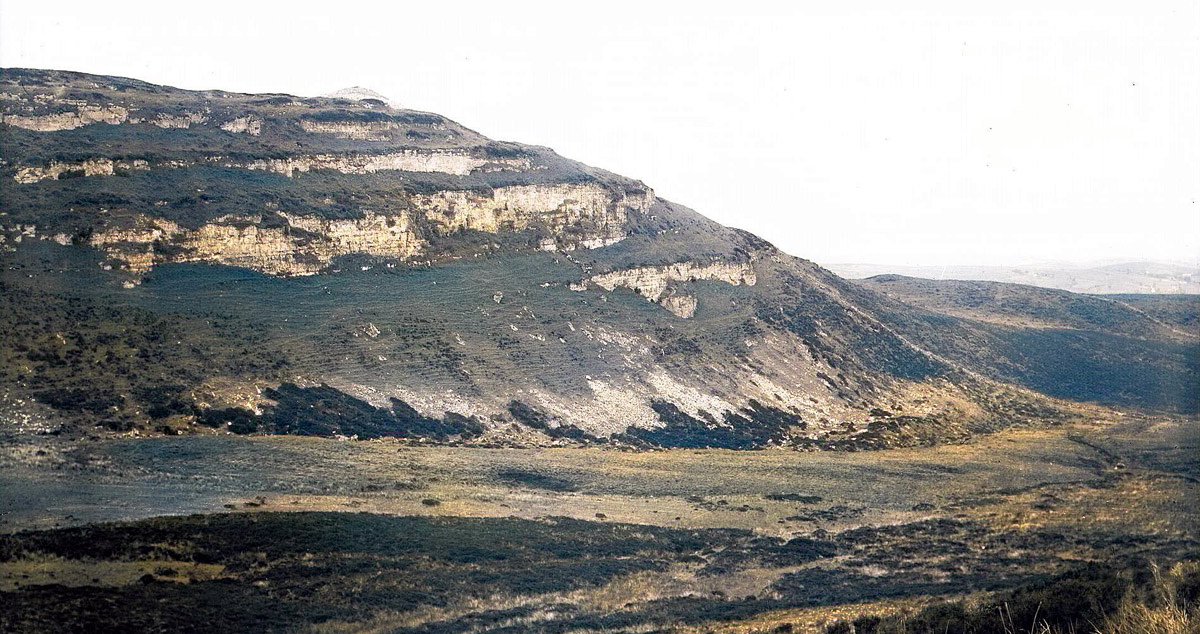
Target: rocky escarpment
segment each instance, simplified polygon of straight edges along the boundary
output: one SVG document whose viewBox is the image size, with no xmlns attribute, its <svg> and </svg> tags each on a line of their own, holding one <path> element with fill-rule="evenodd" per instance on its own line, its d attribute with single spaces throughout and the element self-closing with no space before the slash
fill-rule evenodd
<svg viewBox="0 0 1200 634">
<path fill-rule="evenodd" d="M 21 184 L 28 184 L 46 180 L 55 180 L 83 176 L 110 176 L 135 170 L 150 170 L 150 163 L 144 159 L 122 160 L 116 160 L 105 158 L 94 158 L 80 161 L 69 162 L 51 161 L 45 166 L 28 166 L 17 169 L 13 177 L 15 181 Z"/>
<path fill-rule="evenodd" d="M 400 152 L 376 155 L 318 155 L 279 159 L 259 159 L 242 163 L 228 162 L 226 166 L 270 171 L 288 176 L 320 169 L 334 170 L 346 174 L 360 174 L 384 171 L 433 172 L 462 176 L 482 169 L 490 171 L 532 169 L 531 161 L 527 158 L 499 159 L 482 158 L 459 152 L 438 152 L 407 150 Z"/>
<path fill-rule="evenodd" d="M 163 262 L 202 262 L 244 267 L 276 275 L 311 275 L 323 269 L 339 256 L 356 253 L 404 260 L 420 252 L 421 244 L 411 229 L 407 215 L 385 215 L 367 212 L 359 219 L 336 220 L 278 212 L 286 222 L 281 226 L 260 226 L 261 218 L 227 218 L 190 230 L 168 220 L 145 216 L 132 217 L 122 226 L 109 227 L 90 236 L 86 243 L 100 248 L 131 272 L 142 273 Z"/>
<path fill-rule="evenodd" d="M 5 124 L 24 129 L 42 132 L 52 132 L 70 130 L 95 123 L 117 125 L 125 123 L 151 125 L 166 129 L 186 129 L 209 122 L 205 113 L 185 112 L 181 114 L 155 113 L 145 117 L 131 116 L 128 108 L 111 103 L 90 103 L 84 100 L 68 99 L 55 101 L 44 96 L 34 100 L 39 103 L 51 103 L 60 108 L 67 107 L 73 109 L 43 114 L 4 114 L 0 120 Z M 1 100 L 21 102 L 21 96 L 10 93 L 0 93 Z"/>
<path fill-rule="evenodd" d="M 302 98 L 289 95 L 252 95 L 214 91 L 185 91 L 124 78 L 106 77 L 59 71 L 4 69 L 0 78 L 0 122 L 12 129 L 37 133 L 77 132 L 95 125 L 140 131 L 149 129 L 186 130 L 200 134 L 189 135 L 190 145 L 203 145 L 205 136 L 214 133 L 218 139 L 247 138 L 260 148 L 296 152 L 302 144 L 290 143 L 304 138 L 329 140 L 346 139 L 345 143 L 332 143 L 337 147 L 377 147 L 383 145 L 418 147 L 470 147 L 486 143 L 487 139 L 439 115 L 393 108 L 378 100 L 329 97 Z M 167 143 L 167 147 L 182 148 L 177 144 Z M 317 147 L 331 143 L 311 143 Z"/>
<path fill-rule="evenodd" d="M 0 377 L 21 402 L 108 430 L 174 433 L 292 430 L 290 425 L 256 425 L 282 384 L 294 385 L 304 404 L 278 410 L 315 417 L 305 428 L 350 431 L 366 416 L 372 435 L 398 423 L 404 435 L 440 440 L 470 430 L 458 440 L 490 444 L 620 443 L 632 446 L 856 448 L 961 440 L 974 432 L 1062 417 L 1063 406 L 1025 388 L 1099 400 L 1147 377 L 1168 374 L 1183 386 L 1195 375 L 1191 343 L 1148 328 L 1142 340 L 1127 342 L 1122 324 L 1081 320 L 1076 331 L 1018 329 L 1005 320 L 978 321 L 901 302 L 777 251 L 769 243 L 658 198 L 646 184 L 563 158 L 547 148 L 491 140 L 439 115 L 391 107 L 382 100 L 186 91 L 127 79 L 51 71 L 4 70 L 0 72 L 0 283 L 9 302 L 0 302 L 1 331 L 15 333 L 0 350 Z"/>
<path fill-rule="evenodd" d="M 176 169 L 205 165 L 272 172 L 290 177 L 317 170 L 329 170 L 347 174 L 367 174 L 386 171 L 430 173 L 439 173 L 462 176 L 478 171 L 526 170 L 535 169 L 528 158 L 496 158 L 476 157 L 464 152 L 442 152 L 422 150 L 405 150 L 398 152 L 375 154 L 350 153 L 338 155 L 330 154 L 306 155 L 283 158 L 265 158 L 237 160 L 219 156 L 204 157 L 190 161 L 173 160 L 152 163 L 144 159 L 127 160 L 104 158 L 94 158 L 72 162 L 50 161 L 46 166 L 27 166 L 17 169 L 13 177 L 18 183 L 27 184 L 45 180 L 87 176 L 112 176 L 133 170 Z"/>
<path fill-rule="evenodd" d="M 262 119 L 251 115 L 238 117 L 222 123 L 219 127 L 224 131 L 236 134 L 242 133 L 254 136 L 260 136 L 262 129 Z"/>
<path fill-rule="evenodd" d="M 654 192 L 643 184 L 563 159 L 547 149 L 493 142 L 438 115 L 391 108 L 378 99 L 344 99 L 181 91 L 130 80 L 65 73 L 10 70 L 0 75 L 4 152 L 0 173 L 11 176 L 0 187 L 8 200 L 37 202 L 6 209 L 4 240 L 41 236 L 99 248 L 112 266 L 138 276 L 163 263 L 200 262 L 238 266 L 276 275 L 309 275 L 329 267 L 340 257 L 358 255 L 389 259 L 391 265 L 420 258 L 454 258 L 479 253 L 480 234 L 490 234 L 514 247 L 547 250 L 591 249 L 614 244 L 624 239 L 655 202 Z M 279 201 L 280 185 L 250 176 L 259 173 L 287 177 L 300 201 Z M 192 188 L 183 198 L 174 194 L 185 182 Z M 48 217 L 43 209 L 57 206 L 65 212 Z M 174 135 L 187 129 L 186 143 Z M 104 132 L 116 126 L 129 134 Z M 355 193 L 364 184 L 374 193 Z"/>
<path fill-rule="evenodd" d="M 614 243 L 623 239 L 629 212 L 644 212 L 652 202 L 652 193 L 616 196 L 604 188 L 589 185 L 509 186 L 486 192 L 443 191 L 410 197 L 411 209 L 391 212 L 364 210 L 358 218 L 336 219 L 272 209 L 269 223 L 263 214 L 227 216 L 191 229 L 171 220 L 144 214 L 109 217 L 101 227 L 77 241 L 97 247 L 129 272 L 141 274 L 162 263 L 203 262 L 243 267 L 275 275 L 310 275 L 325 269 L 339 257 L 358 254 L 403 262 L 424 254 L 432 235 L 445 237 L 467 230 L 493 234 L 522 231 L 536 225 L 551 237 L 543 239 L 542 248 L 570 250 Z M 429 231 L 418 231 L 417 223 L 424 223 Z M 35 236 L 26 226 L 19 232 Z"/>
<path fill-rule="evenodd" d="M 630 289 L 652 302 L 657 303 L 676 315 L 685 319 L 694 316 L 697 304 L 696 298 L 678 287 L 679 282 L 717 281 L 735 285 L 745 284 L 752 287 L 757 280 L 753 266 L 748 262 L 718 262 L 704 264 L 693 262 L 680 262 L 663 266 L 639 267 L 615 271 L 591 277 L 590 281 L 607 290 L 612 291 L 619 287 Z M 579 287 L 581 291 L 586 288 L 585 284 Z"/>
<path fill-rule="evenodd" d="M 74 107 L 70 110 L 40 114 L 5 113 L 0 119 L 5 125 L 41 132 L 50 132 L 70 130 L 94 123 L 103 123 L 113 125 L 121 124 L 129 120 L 129 112 L 127 108 L 112 104 L 94 104 L 81 100 L 62 100 L 55 105 Z M 21 102 L 22 96 L 15 93 L 3 92 L 0 96 L 5 102 Z M 34 99 L 39 103 L 49 103 L 50 97 Z"/>
<path fill-rule="evenodd" d="M 318 134 L 328 134 L 347 139 L 375 141 L 382 141 L 390 139 L 397 131 L 403 131 L 399 124 L 389 121 L 366 122 L 328 121 L 315 121 L 302 118 L 298 124 L 307 132 Z"/>
<path fill-rule="evenodd" d="M 597 184 L 560 184 L 546 186 L 532 185 L 495 188 L 489 193 L 444 190 L 428 196 L 418 196 L 414 204 L 445 233 L 468 230 L 496 233 L 505 230 L 523 230 L 535 224 L 543 225 L 549 232 L 541 247 L 550 251 L 560 245 L 567 250 L 580 246 L 587 248 L 612 244 L 624 238 L 630 213 L 647 213 L 655 200 L 652 190 L 615 193 Z M 571 228 L 580 229 L 572 236 L 566 231 Z"/>
</svg>

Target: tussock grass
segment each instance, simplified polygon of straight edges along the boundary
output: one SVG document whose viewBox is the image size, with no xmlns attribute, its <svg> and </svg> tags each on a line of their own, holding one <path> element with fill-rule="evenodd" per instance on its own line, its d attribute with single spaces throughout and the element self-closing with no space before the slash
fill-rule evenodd
<svg viewBox="0 0 1200 634">
<path fill-rule="evenodd" d="M 1030 589 L 1023 589 L 990 599 L 936 604 L 915 613 L 884 617 L 866 615 L 836 623 L 825 629 L 826 634 L 1193 634 L 1200 632 L 1200 561 L 1192 560 L 1175 564 L 1164 570 L 1154 563 L 1115 568 L 1090 567 Z"/>
<path fill-rule="evenodd" d="M 1153 567 L 1155 581 L 1151 601 L 1140 601 L 1126 594 L 1117 610 L 1108 616 L 1100 627 L 1096 628 L 1096 634 L 1194 634 L 1200 631 L 1200 584 L 1200 562 L 1193 561 L 1174 565 L 1164 573 L 1157 566 Z"/>
</svg>

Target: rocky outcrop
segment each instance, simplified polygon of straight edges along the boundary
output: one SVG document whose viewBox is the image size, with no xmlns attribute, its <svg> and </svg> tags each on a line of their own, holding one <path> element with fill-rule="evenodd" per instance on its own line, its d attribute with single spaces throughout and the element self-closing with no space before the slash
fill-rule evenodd
<svg viewBox="0 0 1200 634">
<path fill-rule="evenodd" d="M 125 218 L 110 218 L 106 226 L 90 235 L 89 244 L 100 248 L 129 271 L 142 274 L 157 264 L 172 262 L 206 262 L 244 267 L 275 275 L 311 275 L 326 268 L 339 256 L 358 254 L 405 260 L 421 253 L 426 245 L 415 230 L 408 210 L 390 213 L 363 212 L 361 218 L 333 219 L 312 215 L 277 212 L 286 224 L 266 223 L 258 215 L 225 217 L 190 229 L 166 219 L 143 214 Z M 617 194 L 596 184 L 580 185 L 534 185 L 497 188 L 488 193 L 461 191 L 443 191 L 414 197 L 413 205 L 444 235 L 465 229 L 491 233 L 541 228 L 566 247 L 595 247 L 622 239 L 628 211 L 646 209 L 651 204 L 653 192 Z M 689 317 L 695 303 L 679 299 L 663 304 Z M 696 275 L 716 275 L 706 268 Z"/>
<path fill-rule="evenodd" d="M 616 193 L 600 184 L 525 185 L 495 188 L 489 192 L 463 191 L 443 191 L 417 198 L 416 205 L 444 234 L 462 230 L 472 230 L 495 233 L 504 230 L 522 230 L 539 224 L 551 233 L 549 240 L 556 241 L 560 238 L 571 246 L 596 247 L 614 243 L 623 238 L 628 213 L 632 211 L 646 212 L 655 199 L 652 190 Z M 569 226 L 580 228 L 573 241 L 561 234 Z M 542 248 L 555 247 L 553 241 Z"/>
<path fill-rule="evenodd" d="M 279 214 L 288 221 L 287 227 L 256 225 L 260 218 L 227 218 L 189 230 L 165 219 L 139 216 L 118 227 L 111 227 L 93 234 L 88 243 L 101 249 L 131 272 L 144 273 L 156 264 L 171 262 L 208 262 L 248 268 L 275 275 L 289 276 L 314 274 L 330 265 L 335 258 L 354 253 L 406 259 L 421 251 L 421 242 L 411 229 L 407 215 L 388 215 L 367 212 L 359 219 L 332 220 L 314 216 Z"/>
<path fill-rule="evenodd" d="M 421 241 L 412 231 L 408 216 L 404 214 L 379 214 L 367 211 L 362 218 L 354 219 L 333 220 L 314 216 L 295 216 L 284 213 L 279 214 L 289 221 L 291 226 L 318 237 L 318 241 L 324 243 L 329 259 L 345 254 L 360 253 L 369 255 L 405 259 L 417 254 L 421 249 Z"/>
<path fill-rule="evenodd" d="M 122 171 L 145 170 L 150 169 L 150 164 L 144 160 L 115 160 L 104 158 L 99 158 L 76 162 L 66 162 L 52 161 L 45 167 L 26 167 L 18 169 L 14 177 L 17 182 L 27 184 L 49 179 L 58 179 L 64 176 L 111 176 Z"/>
<path fill-rule="evenodd" d="M 593 276 L 590 281 L 611 292 L 619 287 L 631 289 L 650 301 L 657 303 L 681 318 L 688 318 L 694 315 L 698 303 L 695 298 L 680 291 L 675 285 L 680 282 L 691 282 L 701 280 L 720 281 L 735 285 L 743 284 L 752 286 L 758 281 L 752 265 L 747 262 L 714 262 L 707 264 L 691 262 L 678 262 L 671 265 L 631 268 Z"/>
<path fill-rule="evenodd" d="M 315 170 L 334 170 L 349 174 L 365 174 L 383 171 L 434 172 L 463 176 L 487 166 L 489 171 L 504 170 L 526 170 L 532 168 L 528 158 L 498 159 L 489 159 L 474 157 L 467 153 L 442 151 L 405 150 L 383 154 L 348 154 L 344 155 L 324 154 L 273 159 L 261 159 L 245 162 L 228 162 L 226 166 L 257 170 L 264 170 L 290 176 Z"/>
<path fill-rule="evenodd" d="M 112 103 L 98 104 L 78 99 L 56 99 L 52 94 L 38 93 L 28 98 L 23 95 L 5 93 L 5 99 L 22 105 L 7 107 L 2 119 L 3 123 L 16 127 L 42 132 L 54 132 L 74 129 L 94 123 L 119 124 L 148 124 L 167 129 L 185 129 L 206 123 L 208 118 L 206 113 L 186 111 L 181 114 L 159 112 L 137 113 L 141 116 L 134 116 L 128 107 Z"/>
<path fill-rule="evenodd" d="M 462 152 L 406 150 L 384 154 L 324 154 L 242 161 L 232 160 L 219 156 L 204 157 L 197 161 L 163 161 L 151 163 L 145 160 L 117 160 L 106 158 L 97 158 L 74 162 L 53 161 L 45 166 L 30 166 L 19 168 L 14 176 L 15 180 L 24 184 L 75 175 L 90 176 L 110 176 L 122 170 L 167 169 L 185 168 L 200 164 L 219 165 L 225 167 L 272 172 L 290 177 L 315 170 L 332 170 L 348 174 L 366 174 L 384 171 L 400 171 L 424 173 L 440 173 L 463 176 L 479 171 L 517 171 L 534 169 L 529 158 L 483 159 Z M 247 122 L 244 129 L 237 127 L 240 131 L 254 135 L 253 122 Z"/>
<path fill-rule="evenodd" d="M 424 252 L 430 235 L 447 236 L 461 230 L 495 233 L 535 229 L 546 232 L 551 249 L 594 248 L 623 239 L 629 211 L 646 211 L 653 200 L 653 192 L 616 192 L 596 184 L 506 186 L 487 191 L 445 191 L 411 196 L 411 207 L 385 212 L 363 210 L 358 218 L 329 218 L 319 215 L 272 210 L 270 219 L 256 213 L 228 215 L 192 228 L 153 214 L 113 210 L 102 212 L 100 225 L 78 239 L 100 249 L 124 269 L 141 275 L 160 263 L 203 262 L 243 267 L 274 275 L 312 275 L 330 266 L 336 258 L 353 254 L 407 260 Z M 146 165 L 99 160 L 73 164 L 55 164 L 38 172 L 29 168 L 17 175 L 20 182 L 57 177 L 67 169 L 89 174 L 111 174 L 120 169 L 146 169 Z M 663 304 L 691 315 L 686 299 Z M 420 219 L 423 228 L 418 231 L 414 219 Z M 74 240 L 64 234 L 66 244 Z"/>
<path fill-rule="evenodd" d="M 236 134 L 243 133 L 253 136 L 260 136 L 262 129 L 262 119 L 258 117 L 247 115 L 248 116 L 238 117 L 223 123 L 219 126 L 224 131 Z"/>
<path fill-rule="evenodd" d="M 159 113 L 151 118 L 131 118 L 127 121 L 134 124 L 146 123 L 166 129 L 187 129 L 194 125 L 202 125 L 208 120 L 206 115 L 199 113 L 189 112 L 182 115 L 172 115 L 164 113 Z"/>
<path fill-rule="evenodd" d="M 389 121 L 358 122 L 348 121 L 317 121 L 306 119 L 300 119 L 299 124 L 304 131 L 314 134 L 327 134 L 346 139 L 373 141 L 385 141 L 391 139 L 392 135 L 398 132 L 403 133 L 406 128 L 395 122 Z"/>
<path fill-rule="evenodd" d="M 669 311 L 681 318 L 687 319 L 694 315 L 697 305 L 697 300 L 694 296 L 685 294 L 676 294 L 662 298 L 658 303 Z"/>
<path fill-rule="evenodd" d="M 69 102 L 77 108 L 72 111 L 42 114 L 4 114 L 2 120 L 5 124 L 34 131 L 49 132 L 73 129 L 94 123 L 120 124 L 127 121 L 129 113 L 125 107 L 114 105 L 94 105 L 83 102 Z"/>
</svg>

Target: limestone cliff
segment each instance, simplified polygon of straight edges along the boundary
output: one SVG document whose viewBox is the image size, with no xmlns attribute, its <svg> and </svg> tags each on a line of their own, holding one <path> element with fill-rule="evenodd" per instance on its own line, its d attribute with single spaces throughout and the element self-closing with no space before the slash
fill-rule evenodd
<svg viewBox="0 0 1200 634">
<path fill-rule="evenodd" d="M 407 150 L 399 152 L 378 154 L 349 153 L 340 155 L 328 154 L 306 155 L 284 158 L 267 158 L 236 160 L 220 156 L 207 156 L 188 161 L 179 160 L 151 162 L 144 159 L 127 159 L 94 158 L 73 162 L 51 161 L 44 166 L 27 166 L 17 169 L 13 179 L 20 183 L 25 184 L 77 176 L 109 176 L 120 174 L 122 170 L 179 169 L 201 165 L 211 165 L 231 168 L 266 171 L 290 177 L 317 170 L 329 170 L 347 174 L 365 174 L 387 171 L 441 173 L 462 176 L 480 170 L 494 171 L 534 169 L 529 159 L 495 159 L 475 157 L 462 152 L 437 152 L 422 150 Z M 245 132 L 254 134 L 247 123 Z"/>
<path fill-rule="evenodd" d="M 249 115 L 245 116 L 237 117 L 223 123 L 218 126 L 224 131 L 236 134 L 243 133 L 253 136 L 260 136 L 262 129 L 262 119 Z"/>
<path fill-rule="evenodd" d="M 4 124 L 24 129 L 45 132 L 69 130 L 95 123 L 118 124 L 125 122 L 128 118 L 128 109 L 115 105 L 96 105 L 73 100 L 62 104 L 74 106 L 73 110 L 43 114 L 31 114 L 5 113 L 2 118 Z M 5 97 L 13 98 L 12 93 L 4 93 Z"/>
<path fill-rule="evenodd" d="M 281 227 L 265 227 L 246 222 L 253 219 L 228 218 L 190 230 L 168 220 L 144 216 L 134 217 L 119 227 L 111 227 L 93 234 L 87 242 L 102 249 L 131 272 L 144 273 L 157 264 L 168 262 L 205 262 L 239 266 L 277 275 L 309 275 L 319 272 L 339 256 L 356 253 L 406 260 L 420 251 L 420 239 L 411 231 L 407 215 L 384 215 L 368 212 L 360 219 L 332 220 L 311 216 L 298 216 L 280 212 L 287 224 Z"/>
<path fill-rule="evenodd" d="M 448 235 L 465 230 L 487 233 L 520 232 L 536 225 L 551 236 L 549 240 L 567 250 L 615 243 L 623 238 L 630 211 L 645 211 L 653 200 L 650 192 L 638 196 L 616 195 L 600 187 L 559 185 L 498 188 L 488 193 L 449 191 L 411 197 L 413 210 L 363 211 L 360 218 L 334 219 L 276 210 L 269 215 L 283 219 L 284 223 L 265 223 L 263 214 L 225 216 L 191 229 L 168 219 L 146 214 L 110 215 L 85 239 L 134 274 L 143 274 L 158 264 L 173 262 L 207 262 L 244 267 L 275 275 L 309 275 L 319 272 L 341 256 L 359 254 L 405 261 L 423 254 L 428 241 L 416 230 L 416 222 L 430 221 L 435 235 Z M 711 266 L 698 269 L 697 276 L 716 276 Z"/>
<path fill-rule="evenodd" d="M 527 185 L 496 188 L 489 193 L 444 190 L 418 199 L 415 206 L 423 210 L 428 219 L 438 224 L 442 232 L 452 232 L 466 229 L 494 233 L 504 230 L 523 230 L 535 223 L 543 224 L 551 233 L 551 239 L 566 238 L 564 231 L 569 227 L 579 227 L 585 231 L 576 235 L 574 244 L 586 246 L 597 240 L 608 245 L 624 237 L 625 226 L 630 212 L 647 212 L 654 201 L 653 191 L 647 190 L 631 195 L 625 192 L 617 193 L 595 184 L 549 186 Z"/>
<path fill-rule="evenodd" d="M 725 262 L 714 262 L 703 264 L 692 262 L 680 262 L 664 266 L 642 267 L 615 271 L 591 277 L 591 281 L 610 292 L 619 287 L 628 288 L 641 295 L 649 301 L 657 303 L 678 316 L 685 319 L 693 316 L 697 306 L 696 297 L 681 292 L 674 285 L 679 282 L 694 282 L 700 280 L 719 281 L 734 285 L 745 284 L 753 287 L 757 280 L 753 267 L 750 263 Z"/>
<path fill-rule="evenodd" d="M 265 170 L 288 176 L 315 170 L 333 170 L 348 174 L 361 174 L 385 171 L 434 172 L 463 176 L 482 168 L 493 170 L 526 170 L 532 167 L 529 159 L 495 159 L 481 158 L 458 152 L 438 152 L 407 150 L 399 152 L 375 155 L 352 154 L 348 155 L 314 155 L 275 159 L 260 159 L 244 162 L 229 161 L 222 163 L 226 166 L 255 170 Z"/>
<path fill-rule="evenodd" d="M 14 178 L 18 183 L 25 184 L 35 183 L 43 180 L 56 179 L 72 176 L 111 176 L 122 171 L 137 170 L 145 170 L 150 168 L 149 162 L 141 159 L 127 160 L 115 160 L 104 158 L 97 158 L 74 162 L 51 161 L 44 167 L 22 167 L 16 171 Z"/>
</svg>

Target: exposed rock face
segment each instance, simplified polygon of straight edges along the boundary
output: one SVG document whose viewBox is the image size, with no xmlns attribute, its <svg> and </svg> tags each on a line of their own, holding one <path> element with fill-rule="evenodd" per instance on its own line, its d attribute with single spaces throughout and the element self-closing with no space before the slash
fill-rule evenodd
<svg viewBox="0 0 1200 634">
<path fill-rule="evenodd" d="M 118 124 L 123 123 L 128 119 L 129 112 L 126 108 L 114 105 L 94 105 L 82 102 L 71 104 L 77 106 L 77 110 L 59 113 L 41 114 L 4 114 L 2 120 L 4 124 L 25 129 L 43 132 L 70 130 L 94 123 Z"/>
<path fill-rule="evenodd" d="M 195 125 L 200 125 L 208 121 L 207 116 L 203 114 L 190 112 L 182 115 L 172 115 L 164 113 L 158 113 L 151 119 L 130 118 L 128 123 L 148 123 L 166 129 L 187 129 Z"/>
<path fill-rule="evenodd" d="M 680 293 L 672 285 L 678 282 L 704 280 L 720 281 L 735 285 L 745 284 L 752 286 L 758 281 L 751 263 L 719 262 L 701 264 L 690 262 L 680 262 L 674 264 L 656 267 L 642 267 L 611 272 L 591 277 L 591 281 L 611 292 L 619 287 L 631 289 L 652 302 L 658 303 L 681 318 L 688 318 L 694 315 L 697 304 L 695 297 Z"/>
<path fill-rule="evenodd" d="M 677 294 L 662 298 L 658 303 L 666 309 L 681 318 L 686 319 L 694 315 L 697 305 L 697 300 L 694 296 L 683 294 Z"/>
<path fill-rule="evenodd" d="M 363 154 L 338 155 L 326 154 L 275 159 L 262 159 L 246 162 L 227 162 L 226 166 L 269 171 L 289 176 L 315 170 L 327 169 L 349 174 L 363 174 L 384 171 L 434 172 L 463 176 L 487 165 L 491 170 L 529 170 L 531 166 L 529 159 L 484 159 L 457 152 L 437 152 L 406 150 L 399 152 L 375 155 Z"/>
<path fill-rule="evenodd" d="M 115 160 L 104 158 L 98 158 L 72 163 L 52 161 L 45 167 L 25 167 L 18 170 L 13 178 L 19 183 L 27 184 L 49 179 L 58 179 L 66 175 L 97 176 L 111 176 L 123 170 L 146 170 L 150 168 L 150 164 L 146 161 L 141 159 L 129 160 Z"/>
<path fill-rule="evenodd" d="M 227 216 L 191 229 L 166 219 L 144 214 L 113 217 L 90 237 L 89 244 L 100 248 L 129 271 L 141 275 L 157 264 L 173 262 L 207 262 L 244 267 L 275 275 L 310 275 L 320 271 L 342 255 L 360 254 L 406 261 L 422 253 L 427 242 L 415 230 L 413 213 L 419 213 L 441 235 L 467 230 L 489 233 L 522 231 L 536 226 L 558 238 L 564 248 L 603 246 L 621 240 L 629 211 L 645 211 L 652 202 L 652 192 L 618 194 L 594 185 L 533 185 L 497 188 L 491 192 L 445 191 L 411 197 L 415 211 L 405 209 L 386 213 L 365 211 L 359 219 L 334 219 L 279 211 L 277 215 L 286 221 L 286 226 L 264 222 L 262 214 Z M 700 269 L 695 275 L 716 276 L 712 266 Z M 112 171 L 111 162 L 91 169 Z M 687 310 L 678 300 L 670 305 Z"/>
<path fill-rule="evenodd" d="M 282 214 L 289 222 L 291 226 L 308 232 L 328 245 L 324 254 L 318 252 L 318 257 L 326 261 L 340 255 L 355 253 L 406 259 L 420 252 L 420 241 L 411 230 L 407 215 L 387 215 L 367 212 L 362 219 L 333 220 L 312 216 L 293 216 Z"/>
<path fill-rule="evenodd" d="M 298 124 L 307 132 L 317 134 L 327 134 L 346 139 L 374 141 L 382 141 L 389 140 L 395 132 L 402 131 L 402 126 L 394 122 L 387 121 L 371 122 L 330 122 L 301 119 Z"/>
<path fill-rule="evenodd" d="M 167 262 L 208 262 L 248 268 L 275 275 L 311 275 L 325 268 L 337 257 L 354 253 L 406 259 L 419 252 L 421 241 L 411 230 L 407 215 L 386 215 L 367 213 L 361 219 L 336 220 L 280 213 L 289 222 L 287 227 L 263 227 L 235 219 L 203 225 L 191 231 L 167 220 L 143 216 L 135 218 L 126 227 L 106 229 L 93 235 L 89 244 L 103 248 L 111 257 L 122 262 L 127 270 L 143 274 L 156 264 Z M 168 249 L 160 249 L 163 244 L 169 245 Z"/>
<path fill-rule="evenodd" d="M 554 235 L 561 234 L 567 226 L 577 226 L 583 229 L 574 244 L 590 248 L 614 243 L 624 237 L 624 229 L 629 211 L 646 212 L 654 199 L 652 191 L 615 194 L 606 188 L 592 184 L 579 185 L 526 185 L 495 188 L 490 194 L 470 191 L 443 191 L 418 199 L 417 206 L 446 233 L 462 230 L 471 230 L 495 233 L 504 230 L 523 230 L 538 222 L 543 225 Z"/>
<path fill-rule="evenodd" d="M 190 112 L 180 115 L 159 113 L 147 118 L 131 116 L 128 108 L 113 104 L 98 105 L 75 100 L 70 100 L 62 102 L 77 107 L 74 111 L 39 114 L 4 114 L 3 123 L 25 129 L 43 132 L 51 132 L 69 130 L 95 123 L 103 123 L 114 125 L 125 123 L 136 124 L 146 123 L 166 129 L 185 129 L 205 123 L 208 119 L 205 114 Z"/>
<path fill-rule="evenodd" d="M 262 129 L 262 119 L 251 115 L 248 115 L 232 119 L 220 125 L 221 129 L 234 134 L 243 133 L 253 136 L 260 136 Z"/>
<path fill-rule="evenodd" d="M 218 156 L 203 157 L 196 161 L 161 161 L 153 163 L 143 159 L 125 160 L 98 158 L 70 163 L 53 161 L 44 167 L 32 166 L 19 168 L 14 176 L 17 182 L 25 184 L 71 175 L 94 176 L 111 176 L 121 170 L 177 169 L 207 164 L 225 167 L 272 172 L 290 177 L 315 170 L 330 170 L 348 174 L 366 174 L 384 171 L 401 171 L 425 173 L 440 173 L 463 176 L 481 169 L 485 171 L 520 170 L 533 169 L 530 160 L 525 158 L 503 159 L 486 159 L 459 152 L 433 152 L 421 150 L 406 150 L 401 152 L 382 154 L 329 154 L 237 161 Z M 247 129 L 238 131 L 254 134 L 247 123 Z"/>
</svg>

